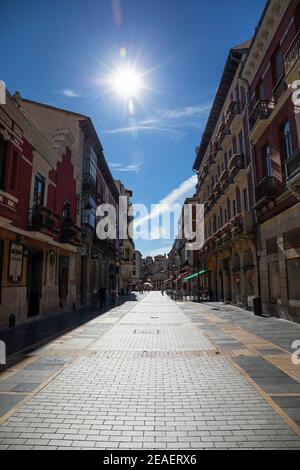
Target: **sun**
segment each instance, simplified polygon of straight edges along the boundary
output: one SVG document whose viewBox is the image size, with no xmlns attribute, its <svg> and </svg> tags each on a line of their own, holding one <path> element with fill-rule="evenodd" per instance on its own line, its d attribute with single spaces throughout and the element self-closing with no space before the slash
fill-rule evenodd
<svg viewBox="0 0 300 470">
<path fill-rule="evenodd" d="M 115 71 L 111 77 L 112 85 L 112 89 L 117 95 L 125 100 L 129 100 L 134 98 L 138 98 L 140 93 L 144 87 L 142 75 L 134 68 L 129 66 L 123 66 Z"/>
</svg>

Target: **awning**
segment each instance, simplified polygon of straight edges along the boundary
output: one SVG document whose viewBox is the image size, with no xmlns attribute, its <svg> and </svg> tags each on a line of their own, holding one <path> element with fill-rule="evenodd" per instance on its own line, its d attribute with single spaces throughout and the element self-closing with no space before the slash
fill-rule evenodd
<svg viewBox="0 0 300 470">
<path fill-rule="evenodd" d="M 183 277 L 187 275 L 188 273 L 189 275 L 188 271 L 186 272 L 185 272 L 179 275 L 177 279 L 175 280 L 178 281 L 182 279 L 182 277 Z"/>
<path fill-rule="evenodd" d="M 190 280 L 205 274 L 209 271 L 207 270 L 203 270 L 196 273 L 195 273 L 183 279 L 183 282 L 186 282 Z"/>
</svg>

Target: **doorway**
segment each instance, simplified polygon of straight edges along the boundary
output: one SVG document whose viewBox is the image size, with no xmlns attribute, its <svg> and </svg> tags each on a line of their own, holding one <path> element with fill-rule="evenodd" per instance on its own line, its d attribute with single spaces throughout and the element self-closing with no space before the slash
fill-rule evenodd
<svg viewBox="0 0 300 470">
<path fill-rule="evenodd" d="M 43 267 L 43 251 L 30 251 L 28 257 L 27 283 L 27 295 L 28 305 L 27 318 L 31 317 L 36 316 L 40 314 L 40 302 L 42 295 L 42 289 Z"/>
<path fill-rule="evenodd" d="M 67 256 L 60 256 L 59 263 L 59 306 L 63 308 L 66 306 L 68 293 L 68 289 L 69 267 L 69 257 Z"/>
</svg>

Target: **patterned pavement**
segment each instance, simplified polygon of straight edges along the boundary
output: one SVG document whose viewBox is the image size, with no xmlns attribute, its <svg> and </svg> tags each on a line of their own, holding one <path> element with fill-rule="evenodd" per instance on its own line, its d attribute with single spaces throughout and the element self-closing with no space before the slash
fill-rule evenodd
<svg viewBox="0 0 300 470">
<path fill-rule="evenodd" d="M 288 413 L 289 399 L 298 399 L 296 372 L 288 363 L 283 364 L 282 354 L 263 356 L 254 346 L 261 346 L 269 353 L 277 346 L 257 337 L 250 331 L 234 324 L 232 318 L 221 317 L 209 307 L 188 303 L 176 304 L 167 297 L 152 291 L 145 296 L 139 296 L 136 302 L 127 302 L 52 341 L 29 354 L 25 360 L 0 375 L 0 410 L 3 416 L 0 420 L 0 449 L 178 449 L 223 449 L 300 448 L 300 430 L 297 420 L 297 411 Z M 281 368 L 268 361 L 269 356 L 281 361 Z M 294 371 L 294 376 L 287 374 L 285 367 Z M 236 315 L 239 319 L 243 311 L 236 310 Z M 278 391 L 284 388 L 284 400 Z M 221 315 L 227 311 L 220 306 Z M 288 395 L 285 387 L 292 387 Z"/>
</svg>

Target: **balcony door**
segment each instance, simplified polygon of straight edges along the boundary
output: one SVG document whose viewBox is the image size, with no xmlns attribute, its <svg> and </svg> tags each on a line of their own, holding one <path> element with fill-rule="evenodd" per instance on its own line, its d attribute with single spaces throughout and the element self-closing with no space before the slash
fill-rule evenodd
<svg viewBox="0 0 300 470">
<path fill-rule="evenodd" d="M 35 178 L 34 193 L 33 202 L 33 206 L 34 208 L 43 207 L 44 203 L 45 185 L 45 179 L 42 175 L 38 174 L 37 174 Z"/>
</svg>

